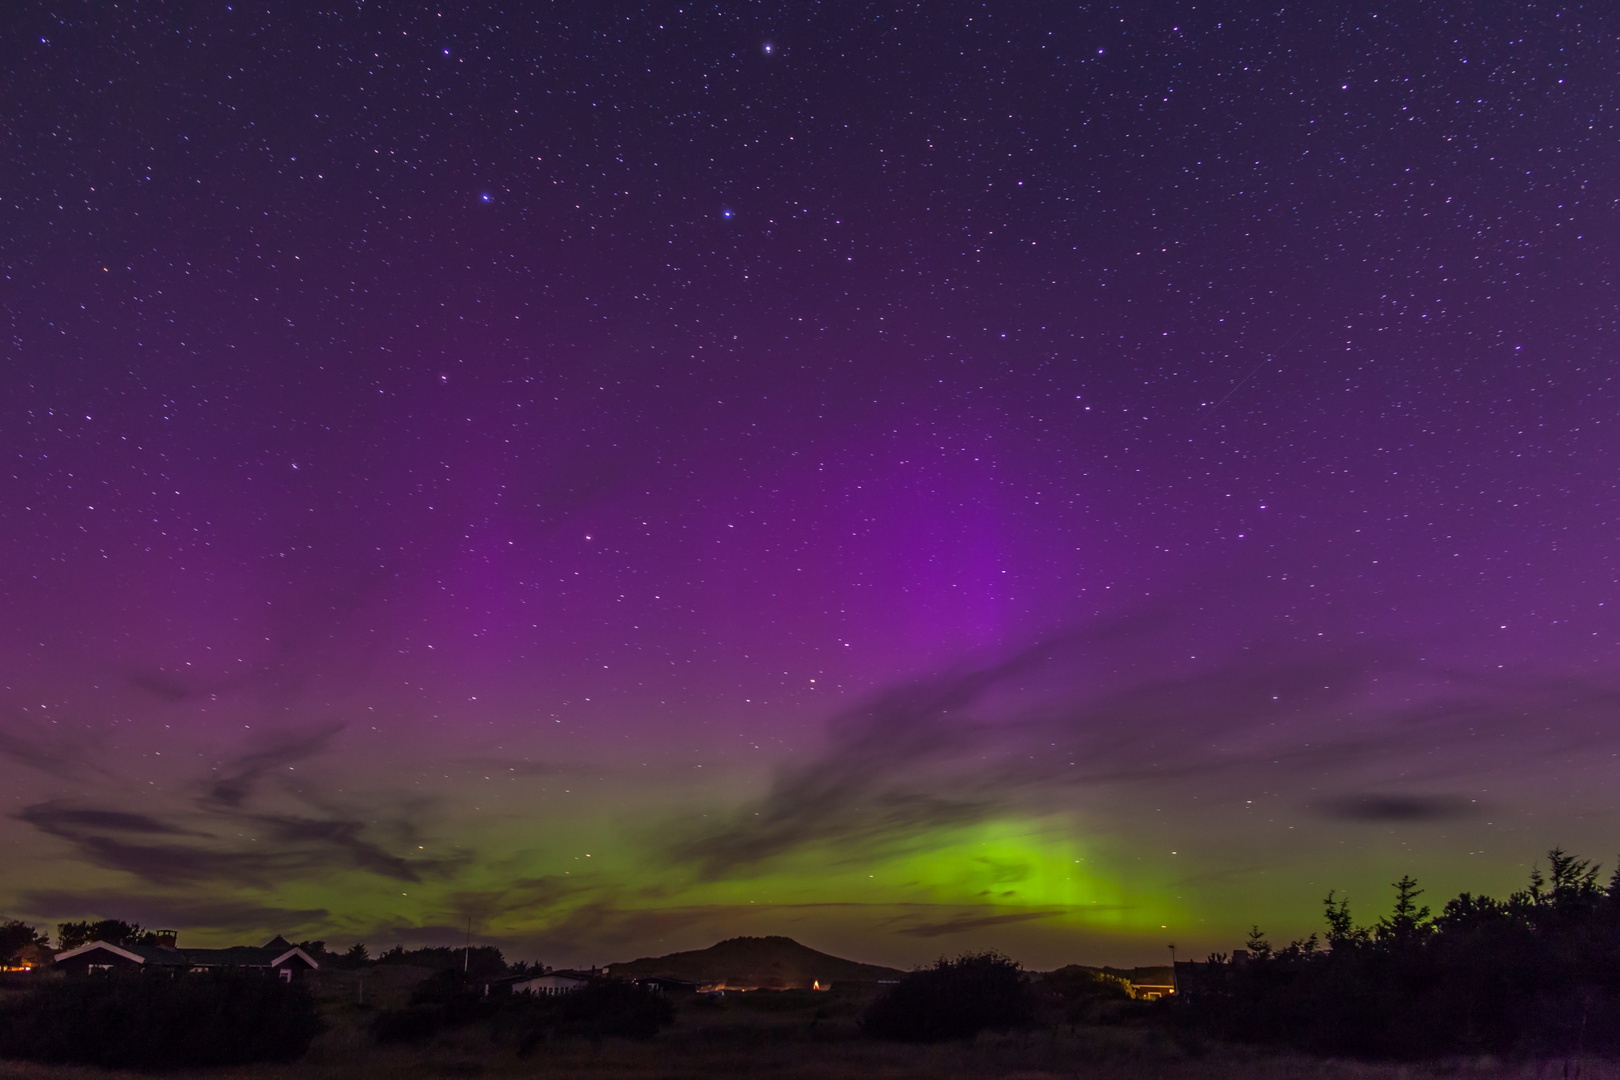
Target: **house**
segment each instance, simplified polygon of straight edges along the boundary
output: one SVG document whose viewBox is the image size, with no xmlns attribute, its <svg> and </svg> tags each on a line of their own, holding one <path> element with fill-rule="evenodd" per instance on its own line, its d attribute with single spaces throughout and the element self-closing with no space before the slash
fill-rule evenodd
<svg viewBox="0 0 1620 1080">
<path fill-rule="evenodd" d="M 267 970 L 290 982 L 307 971 L 318 969 L 320 965 L 303 950 L 278 935 L 261 947 L 239 946 L 217 949 L 193 949 L 177 950 L 185 955 L 193 971 L 204 971 L 231 967 Z"/>
<path fill-rule="evenodd" d="M 1176 994 L 1176 986 L 1172 983 L 1155 984 L 1151 983 L 1132 983 L 1133 996 L 1138 1000 L 1153 1001 Z"/>
<path fill-rule="evenodd" d="M 1221 996 L 1227 990 L 1227 977 L 1230 972 L 1230 965 L 1213 959 L 1207 962 L 1177 961 L 1174 968 L 1178 999 L 1189 1001 Z"/>
<path fill-rule="evenodd" d="M 594 980 L 590 974 L 576 971 L 555 971 L 512 983 L 512 993 L 528 993 L 551 996 L 569 993 L 589 985 Z"/>
<path fill-rule="evenodd" d="M 119 945 L 104 941 L 96 940 L 67 951 L 55 954 L 54 961 L 56 968 L 69 975 L 82 975 L 93 972 L 160 968 L 178 972 L 189 970 L 190 965 L 183 952 L 169 946 Z"/>
<path fill-rule="evenodd" d="M 670 976 L 657 975 L 640 978 L 636 980 L 636 984 L 658 993 L 674 995 L 679 994 L 695 994 L 698 990 L 698 983 L 691 981 L 677 978 Z"/>
<path fill-rule="evenodd" d="M 273 973 L 289 983 L 306 971 L 317 969 L 320 965 L 303 950 L 278 935 L 261 947 L 240 946 L 218 949 L 178 948 L 174 934 L 170 933 L 157 938 L 165 944 L 149 945 L 118 945 L 98 940 L 55 955 L 54 960 L 59 969 L 70 975 L 81 975 L 89 972 L 139 968 L 199 972 L 229 968 L 253 969 Z"/>
</svg>

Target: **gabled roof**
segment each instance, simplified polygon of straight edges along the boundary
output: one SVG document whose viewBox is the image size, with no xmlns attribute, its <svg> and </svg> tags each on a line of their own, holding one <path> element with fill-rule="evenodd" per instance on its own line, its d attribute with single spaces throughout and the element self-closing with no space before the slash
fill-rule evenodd
<svg viewBox="0 0 1620 1080">
<path fill-rule="evenodd" d="M 190 962 L 195 966 L 267 966 L 271 955 L 268 950 L 259 947 L 247 946 L 236 946 L 224 948 L 189 948 L 182 950 Z"/>
<path fill-rule="evenodd" d="M 189 962 L 187 955 L 180 950 L 171 947 L 130 945 L 122 946 L 99 940 L 95 940 L 73 949 L 55 955 L 54 960 L 59 963 L 95 951 L 102 951 L 110 953 L 137 964 L 151 964 L 155 966 L 186 966 Z"/>
<path fill-rule="evenodd" d="M 300 958 L 312 969 L 319 969 L 319 964 L 300 947 L 293 946 L 280 955 L 273 958 L 270 962 L 270 967 L 279 967 L 294 957 Z"/>
<path fill-rule="evenodd" d="M 301 959 L 311 969 L 319 968 L 319 964 L 300 948 L 291 945 L 280 950 L 267 947 L 236 946 L 222 949 L 187 949 L 181 950 L 192 965 L 199 967 L 280 967 L 293 958 Z"/>
<path fill-rule="evenodd" d="M 176 967 L 259 967 L 278 968 L 297 958 L 311 969 L 319 969 L 319 964 L 301 948 L 289 945 L 278 937 L 271 944 L 279 942 L 284 948 L 241 946 L 218 949 L 180 949 L 169 946 L 120 946 L 98 940 L 55 955 L 55 961 L 59 963 L 93 951 L 107 951 L 136 964 Z"/>
<path fill-rule="evenodd" d="M 94 951 L 106 951 L 122 957 L 127 960 L 139 964 L 144 964 L 146 958 L 131 950 L 102 941 L 96 940 L 87 943 L 70 950 L 55 954 L 54 959 L 58 963 L 75 958 L 83 954 Z"/>
</svg>

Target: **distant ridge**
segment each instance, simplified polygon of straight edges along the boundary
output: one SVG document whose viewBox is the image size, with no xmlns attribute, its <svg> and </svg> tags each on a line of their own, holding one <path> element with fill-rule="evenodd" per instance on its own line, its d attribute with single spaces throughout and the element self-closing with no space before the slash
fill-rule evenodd
<svg viewBox="0 0 1620 1080">
<path fill-rule="evenodd" d="M 708 948 L 607 965 L 606 973 L 619 978 L 672 977 L 708 986 L 738 989 L 807 989 L 815 984 L 866 983 L 900 979 L 904 973 L 892 968 L 846 960 L 809 948 L 786 936 L 728 938 Z"/>
</svg>

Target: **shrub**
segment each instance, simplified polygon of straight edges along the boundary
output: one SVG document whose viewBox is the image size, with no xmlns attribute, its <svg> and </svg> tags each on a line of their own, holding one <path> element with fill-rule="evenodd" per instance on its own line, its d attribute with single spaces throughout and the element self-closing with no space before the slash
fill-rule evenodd
<svg viewBox="0 0 1620 1080">
<path fill-rule="evenodd" d="M 313 999 L 304 988 L 258 972 L 228 971 L 208 974 L 108 973 L 43 983 L 0 1011 L 0 1057 L 142 1069 L 227 1065 L 259 1061 L 291 1061 L 303 1055 L 321 1026 Z"/>
<path fill-rule="evenodd" d="M 1484 1053 L 1547 1056 L 1589 1053 L 1614 1054 L 1620 1044 L 1620 873 L 1604 891 L 1595 865 L 1556 848 L 1548 853 L 1548 875 L 1533 870 L 1529 888 L 1500 901 L 1464 893 L 1449 901 L 1437 918 L 1416 902 L 1422 891 L 1409 875 L 1394 883 L 1394 912 L 1371 927 L 1355 927 L 1344 900 L 1327 897 L 1328 948 L 1321 948 L 1315 936 L 1279 949 L 1251 947 L 1242 963 L 1220 957 L 1186 968 L 1178 1020 L 1234 1041 L 1291 1046 L 1309 1052 L 1377 1058 L 1417 1058 Z"/>
<path fill-rule="evenodd" d="M 552 1038 L 565 1037 L 650 1039 L 674 1020 L 674 1007 L 666 996 L 634 984 L 617 980 L 602 980 L 566 994 L 551 996 L 515 995 L 497 1020 L 498 1026 L 517 1032 L 519 1052 L 528 1053 L 539 1043 Z"/>
<path fill-rule="evenodd" d="M 33 927 L 20 921 L 10 920 L 0 925 L 0 966 L 9 964 L 24 947 L 33 945 L 48 946 L 48 938 Z"/>
<path fill-rule="evenodd" d="M 971 1038 L 984 1030 L 1003 1031 L 1031 1024 L 1035 1000 L 1019 964 L 997 953 L 969 954 L 954 960 L 941 959 L 932 967 L 914 971 L 868 1007 L 860 1021 L 863 1031 L 876 1037 L 908 1042 L 937 1042 L 957 1038 Z"/>
<path fill-rule="evenodd" d="M 482 946 L 466 949 L 455 947 L 426 947 L 407 951 L 401 946 L 396 946 L 375 958 L 375 963 L 385 965 L 406 965 L 466 973 L 470 979 L 491 978 L 506 974 L 507 966 L 499 949 L 489 946 Z"/>
<path fill-rule="evenodd" d="M 429 1039 L 440 1030 L 444 1019 L 444 1011 L 440 1006 L 415 1004 L 402 1009 L 388 1010 L 378 1015 L 372 1026 L 373 1037 L 380 1043 L 420 1042 Z"/>
<path fill-rule="evenodd" d="M 425 1041 L 442 1029 L 458 1027 L 490 1016 L 495 1009 L 492 999 L 484 995 L 482 985 L 468 981 L 460 970 L 442 968 L 413 988 L 407 1008 L 381 1013 L 371 1026 L 374 1037 L 384 1043 Z"/>
<path fill-rule="evenodd" d="M 673 1021 L 673 1006 L 666 996 L 631 983 L 615 980 L 603 980 L 567 994 L 552 998 L 560 1032 L 586 1035 L 593 1038 L 610 1037 L 645 1039 L 653 1037 L 660 1029 Z"/>
</svg>

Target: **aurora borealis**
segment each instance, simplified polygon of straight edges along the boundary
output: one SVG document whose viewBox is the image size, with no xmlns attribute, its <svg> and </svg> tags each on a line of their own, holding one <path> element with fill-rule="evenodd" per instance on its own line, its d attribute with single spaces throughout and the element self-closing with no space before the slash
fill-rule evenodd
<svg viewBox="0 0 1620 1080">
<path fill-rule="evenodd" d="M 0 196 L 4 390 L 0 397 L 0 915 L 48 923 L 102 915 L 179 928 L 197 946 L 274 932 L 381 946 L 475 939 L 554 964 L 609 962 L 759 932 L 873 962 L 907 965 L 969 948 L 999 947 L 1028 964 L 1143 963 L 1231 948 L 1253 922 L 1280 939 L 1310 932 L 1330 887 L 1370 920 L 1406 871 L 1431 890 L 1506 892 L 1553 843 L 1614 865 L 1620 752 L 1618 550 L 1616 16 L 1567 5 L 1230 4 L 581 4 L 337 8 L 8 6 Z"/>
</svg>

